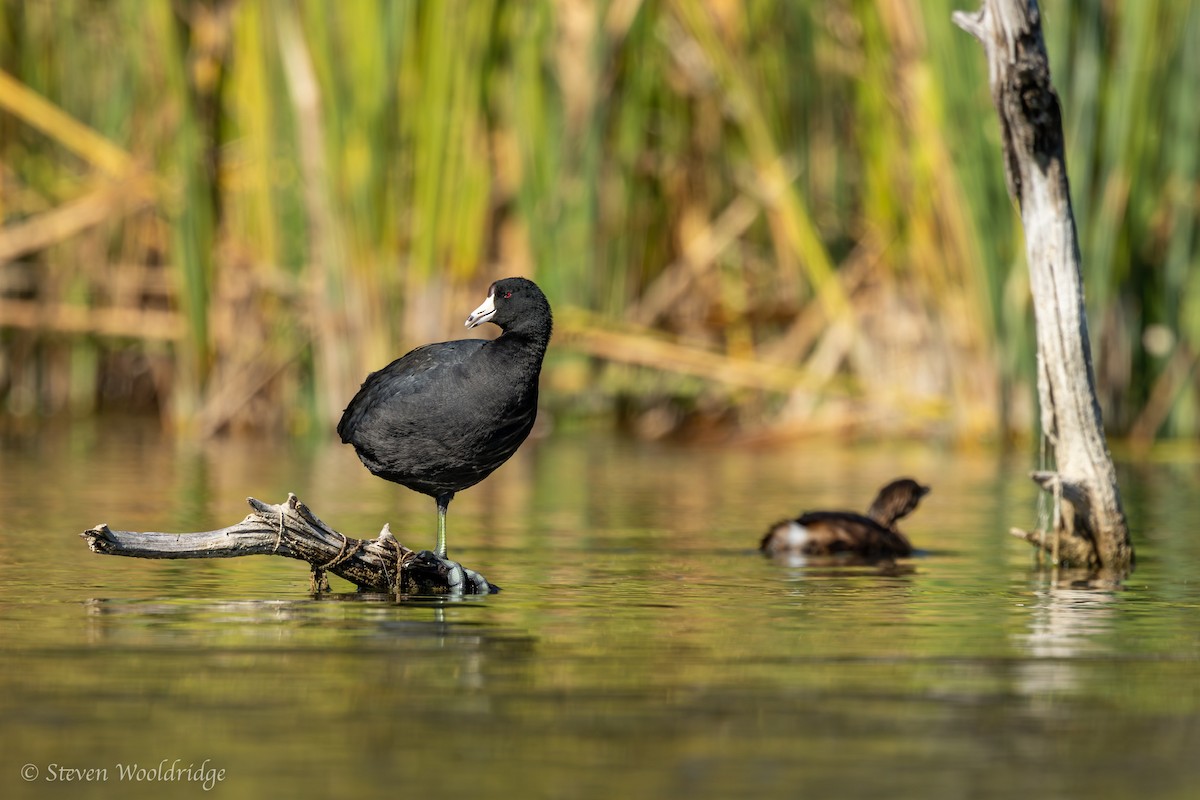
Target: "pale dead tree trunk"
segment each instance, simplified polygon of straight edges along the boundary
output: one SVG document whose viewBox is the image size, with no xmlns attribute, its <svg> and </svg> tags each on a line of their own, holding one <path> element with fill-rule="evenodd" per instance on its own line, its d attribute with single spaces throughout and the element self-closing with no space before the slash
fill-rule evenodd
<svg viewBox="0 0 1200 800">
<path fill-rule="evenodd" d="M 953 22 L 980 40 L 986 52 L 991 92 L 999 117 L 1006 177 L 1010 194 L 1019 206 L 1024 229 L 1036 324 L 1039 404 L 1043 431 L 1052 452 L 1056 470 L 1034 473 L 1034 480 L 1056 498 L 1051 535 L 1013 531 L 1054 555 L 1058 563 L 1122 574 L 1133 568 L 1134 556 L 1111 457 L 1107 449 L 1094 380 L 1083 295 L 1078 242 L 1070 198 L 1064 151 L 1061 111 L 1052 83 L 1036 0 L 987 0 L 976 13 L 954 12 Z"/>
</svg>

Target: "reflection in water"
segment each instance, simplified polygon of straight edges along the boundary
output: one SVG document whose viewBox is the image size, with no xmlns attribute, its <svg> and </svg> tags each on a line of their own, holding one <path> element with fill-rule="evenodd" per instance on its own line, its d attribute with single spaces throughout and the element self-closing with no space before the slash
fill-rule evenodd
<svg viewBox="0 0 1200 800">
<path fill-rule="evenodd" d="M 1032 592 L 1035 599 L 1028 623 L 1028 631 L 1015 637 L 1022 651 L 1032 657 L 1021 662 L 1019 686 L 1023 694 L 1039 695 L 1078 690 L 1080 679 L 1076 658 L 1106 654 L 1110 645 L 1104 639 L 1112 630 L 1115 609 L 1116 589 L 1093 588 L 1066 580 L 1060 580 L 1052 573 L 1041 573 L 1039 586 Z"/>
<path fill-rule="evenodd" d="M 868 449 L 807 443 L 791 451 L 672 447 L 583 435 L 533 442 L 484 484 L 457 497 L 459 559 L 506 587 L 500 595 L 449 603 L 360 595 L 335 578 L 333 596 L 311 597 L 305 565 L 271 557 L 179 562 L 98 557 L 76 535 L 100 521 L 128 530 L 204 530 L 243 516 L 245 495 L 277 500 L 295 491 L 337 529 L 373 536 L 386 521 L 404 542 L 426 547 L 433 539 L 425 498 L 378 482 L 341 446 L 290 449 L 227 441 L 191 449 L 113 428 L 0 448 L 0 718 L 6 745 L 0 758 L 0 793 L 6 796 L 22 763 L 79 765 L 178 757 L 228 770 L 220 789 L 230 797 L 447 795 L 596 798 L 862 796 L 945 798 L 997 795 L 1182 798 L 1200 779 L 1192 754 L 1200 748 L 1199 589 L 1189 565 L 1200 562 L 1199 513 L 1187 490 L 1154 497 L 1153 512 L 1171 525 L 1143 527 L 1137 582 L 1108 592 L 1030 580 L 1028 553 L 1004 532 L 1033 513 L 1033 492 L 1022 460 L 888 444 Z M 762 532 L 775 519 L 869 493 L 896 474 L 929 475 L 935 491 L 905 530 L 922 554 L 891 565 L 772 561 L 755 550 Z M 103 787 L 129 797 L 161 797 L 163 785 Z M 1147 514 L 1131 501 L 1131 520 Z"/>
<path fill-rule="evenodd" d="M 535 642 L 521 632 L 497 630 L 492 626 L 446 620 L 447 601 L 434 599 L 403 603 L 402 613 L 391 596 L 346 594 L 333 599 L 213 601 L 126 601 L 94 599 L 85 602 L 88 644 L 108 650 L 163 646 L 178 652 L 203 651 L 208 655 L 249 651 L 307 654 L 319 662 L 323 651 L 335 656 L 350 653 L 396 658 L 412 669 L 433 653 L 446 685 L 458 691 L 479 690 L 486 686 L 489 662 L 496 657 L 506 666 L 527 660 Z M 323 680 L 319 667 L 312 677 Z"/>
<path fill-rule="evenodd" d="M 794 576 L 798 578 L 843 576 L 854 573 L 894 577 L 915 574 L 917 565 L 909 561 L 898 561 L 890 559 L 875 559 L 850 556 L 812 556 L 794 551 L 779 551 L 765 556 L 773 562 L 797 571 Z"/>
</svg>

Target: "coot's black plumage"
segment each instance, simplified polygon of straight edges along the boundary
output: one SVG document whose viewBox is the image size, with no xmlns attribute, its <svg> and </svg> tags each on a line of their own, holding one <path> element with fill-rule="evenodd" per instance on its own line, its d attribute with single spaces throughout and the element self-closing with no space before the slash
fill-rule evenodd
<svg viewBox="0 0 1200 800">
<path fill-rule="evenodd" d="M 374 474 L 435 498 L 439 512 L 436 554 L 445 558 L 445 514 L 455 493 L 478 483 L 511 457 L 531 431 L 536 417 L 540 371 L 552 330 L 551 308 L 543 293 L 531 280 L 515 277 L 493 282 L 486 300 L 466 320 L 467 328 L 491 321 L 504 331 L 496 340 L 467 339 L 421 346 L 368 376 L 344 412 L 337 429 L 342 441 L 353 445 L 361 461 Z"/>
</svg>

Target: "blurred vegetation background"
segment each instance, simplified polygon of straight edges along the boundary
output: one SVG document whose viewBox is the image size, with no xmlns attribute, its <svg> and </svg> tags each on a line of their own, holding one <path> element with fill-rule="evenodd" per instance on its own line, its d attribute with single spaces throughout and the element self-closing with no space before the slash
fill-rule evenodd
<svg viewBox="0 0 1200 800">
<path fill-rule="evenodd" d="M 333 422 L 364 376 L 418 343 L 466 335 L 461 323 L 494 278 L 524 273 L 541 283 L 556 309 L 556 336 L 542 381 L 548 419 L 611 418 L 648 437 L 726 432 L 764 440 L 825 433 L 997 439 L 1036 428 L 1032 324 L 1020 226 L 1006 192 L 981 47 L 950 23 L 950 12 L 975 0 L 542 0 L 295 0 L 0 0 L 0 416 L 6 425 L 119 410 L 156 415 L 186 436 L 243 432 L 331 436 Z M 1199 433 L 1200 280 L 1197 211 L 1200 192 L 1200 4 L 1179 0 L 1120 3 L 1043 0 L 1044 26 L 1064 115 L 1098 381 L 1109 430 L 1141 440 Z"/>
</svg>

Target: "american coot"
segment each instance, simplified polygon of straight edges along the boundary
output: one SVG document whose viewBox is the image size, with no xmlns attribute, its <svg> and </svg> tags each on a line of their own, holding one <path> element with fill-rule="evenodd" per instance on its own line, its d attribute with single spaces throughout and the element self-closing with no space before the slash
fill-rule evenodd
<svg viewBox="0 0 1200 800">
<path fill-rule="evenodd" d="M 553 326 L 549 302 L 535 283 L 517 276 L 493 282 L 485 301 L 465 321 L 469 329 L 489 321 L 500 327 L 503 335 L 492 341 L 469 339 L 421 346 L 369 376 L 345 410 L 337 429 L 343 443 L 353 444 L 361 461 L 374 474 L 435 498 L 439 512 L 435 555 L 446 558 L 445 516 L 455 493 L 479 483 L 513 455 L 532 429 L 537 411 L 539 375 Z"/>
<path fill-rule="evenodd" d="M 911 555 L 912 547 L 907 537 L 896 528 L 895 522 L 913 511 L 930 489 L 911 479 L 901 478 L 883 487 L 865 515 L 844 511 L 820 511 L 808 512 L 793 520 L 785 520 L 773 525 L 761 541 L 760 549 L 769 554 L 833 555 L 844 553 L 867 558 L 891 558 Z"/>
</svg>

